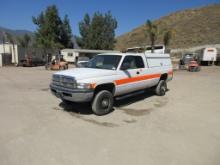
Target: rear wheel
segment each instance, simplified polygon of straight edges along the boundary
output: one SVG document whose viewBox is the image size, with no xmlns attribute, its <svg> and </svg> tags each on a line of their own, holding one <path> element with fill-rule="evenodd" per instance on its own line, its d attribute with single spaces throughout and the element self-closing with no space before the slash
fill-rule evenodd
<svg viewBox="0 0 220 165">
<path fill-rule="evenodd" d="M 99 115 L 104 115 L 112 111 L 113 106 L 113 102 L 114 102 L 112 93 L 106 90 L 101 90 L 103 91 L 98 92 L 95 96 L 92 103 L 92 110 L 94 113 L 95 114 L 101 116 Z"/>
<path fill-rule="evenodd" d="M 159 96 L 164 96 L 166 94 L 167 88 L 167 84 L 165 80 L 160 80 L 157 86 L 156 85 L 155 93 Z"/>
</svg>

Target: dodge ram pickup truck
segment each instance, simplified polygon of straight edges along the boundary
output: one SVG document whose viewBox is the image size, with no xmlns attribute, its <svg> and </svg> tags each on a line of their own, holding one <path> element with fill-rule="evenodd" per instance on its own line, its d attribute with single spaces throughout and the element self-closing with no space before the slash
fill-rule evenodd
<svg viewBox="0 0 220 165">
<path fill-rule="evenodd" d="M 110 54 L 101 54 L 97 55 L 88 62 L 85 68 L 76 68 L 58 72 L 52 75 L 52 81 L 50 85 L 51 92 L 57 97 L 61 99 L 64 103 L 79 102 L 91 102 L 92 110 L 96 115 L 103 115 L 111 112 L 113 107 L 114 97 L 125 95 L 129 93 L 148 88 L 153 88 L 156 94 L 160 96 L 166 95 L 167 87 L 167 82 L 173 78 L 173 73 L 170 55 L 168 54 L 146 53 L 148 54 L 126 53 L 114 53 Z"/>
</svg>

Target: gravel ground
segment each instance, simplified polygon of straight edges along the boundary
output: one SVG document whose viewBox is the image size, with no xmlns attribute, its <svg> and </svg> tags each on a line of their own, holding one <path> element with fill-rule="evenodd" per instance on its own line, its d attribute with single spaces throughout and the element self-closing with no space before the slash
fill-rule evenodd
<svg viewBox="0 0 220 165">
<path fill-rule="evenodd" d="M 203 67 L 200 73 L 190 73 L 186 71 L 178 71 L 174 73 L 174 80 L 168 84 L 169 90 L 165 97 L 158 97 L 149 92 L 140 94 L 130 98 L 116 102 L 114 111 L 108 115 L 99 117 L 92 114 L 88 104 L 74 104 L 70 106 L 66 106 L 59 100 L 51 95 L 48 87 L 53 71 L 45 71 L 43 67 L 27 68 L 6 67 L 0 69 L 0 165 L 7 165 L 99 165 L 141 165 L 145 164 L 150 165 L 220 165 L 220 68 L 213 66 L 211 67 Z"/>
</svg>

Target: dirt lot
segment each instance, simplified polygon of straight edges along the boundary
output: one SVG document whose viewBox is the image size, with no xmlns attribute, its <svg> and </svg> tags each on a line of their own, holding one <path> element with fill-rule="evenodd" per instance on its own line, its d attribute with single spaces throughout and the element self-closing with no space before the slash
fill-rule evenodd
<svg viewBox="0 0 220 165">
<path fill-rule="evenodd" d="M 175 72 L 174 80 L 168 84 L 169 91 L 165 97 L 160 97 L 156 96 L 151 93 L 144 93 L 128 99 L 116 102 L 114 112 L 105 116 L 99 117 L 92 114 L 87 104 L 80 105 L 76 104 L 67 107 L 56 98 L 50 94 L 48 86 L 53 72 L 49 71 L 45 71 L 42 67 L 32 68 L 18 68 L 8 67 L 0 69 L 0 165 L 7 165 L 97 165 L 197 165 L 220 165 L 220 67 L 204 67 L 200 73 L 191 73 L 184 71 Z"/>
</svg>

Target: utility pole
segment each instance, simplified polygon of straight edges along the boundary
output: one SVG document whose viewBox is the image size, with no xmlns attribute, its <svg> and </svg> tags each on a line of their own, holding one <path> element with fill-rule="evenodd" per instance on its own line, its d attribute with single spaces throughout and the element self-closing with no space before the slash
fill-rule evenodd
<svg viewBox="0 0 220 165">
<path fill-rule="evenodd" d="M 3 45 L 3 53 L 5 56 L 5 33 L 3 31 L 2 35 L 3 33 L 3 39 L 2 37 Z"/>
</svg>

